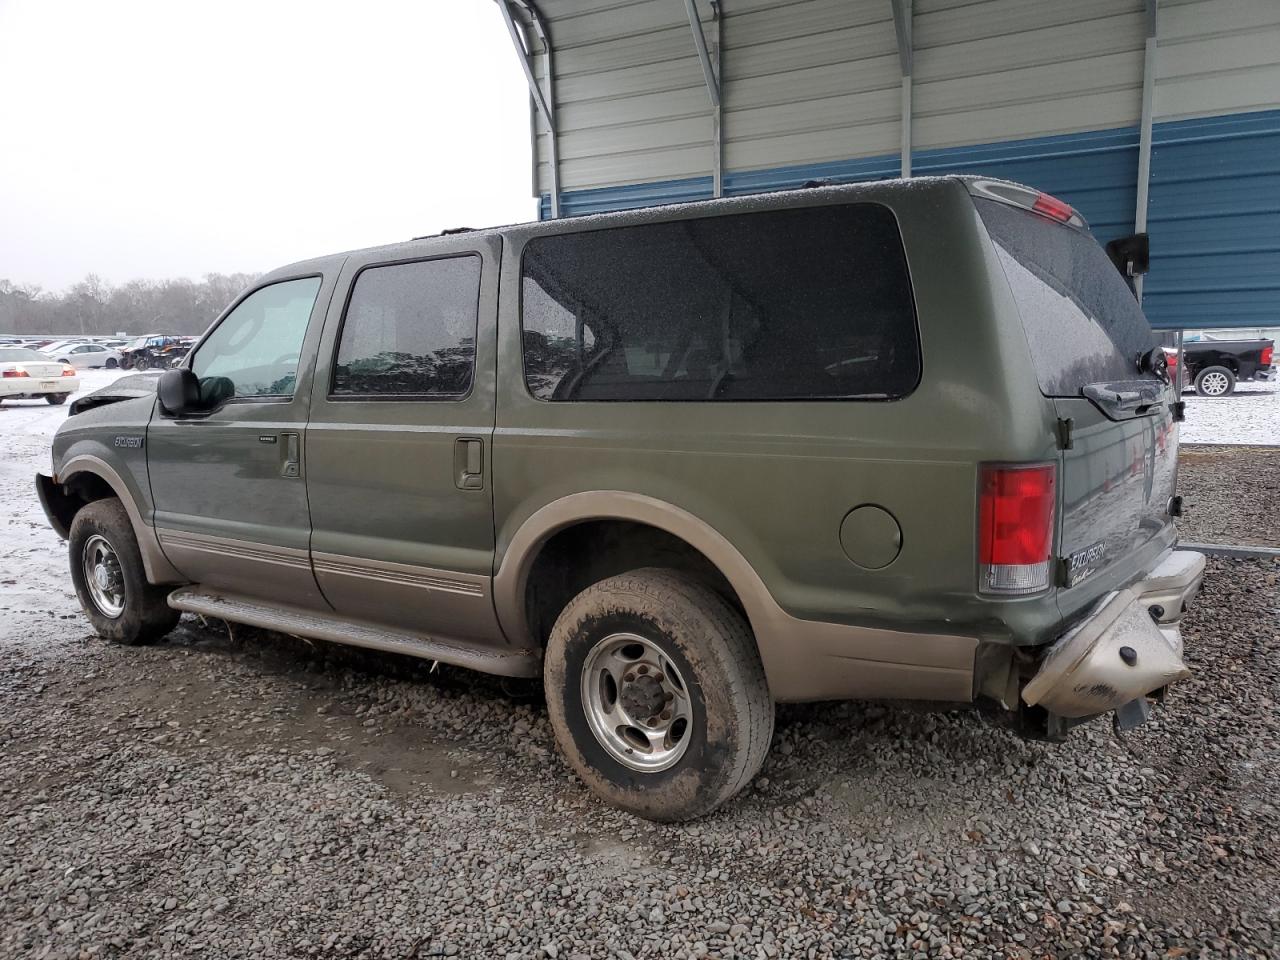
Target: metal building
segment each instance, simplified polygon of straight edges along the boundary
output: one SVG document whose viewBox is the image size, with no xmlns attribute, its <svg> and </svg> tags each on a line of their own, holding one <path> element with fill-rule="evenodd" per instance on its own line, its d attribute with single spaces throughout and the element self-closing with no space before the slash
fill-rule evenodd
<svg viewBox="0 0 1280 960">
<path fill-rule="evenodd" d="M 1152 268 L 1145 282 L 1144 306 L 1154 325 L 1170 328 L 1273 326 L 1280 319 L 1280 0 L 985 0 L 498 0 L 530 78 L 535 189 L 544 218 L 778 189 L 820 178 L 838 182 L 966 171 L 1025 181 L 1078 207 L 1102 240 L 1144 229 L 1151 234 Z"/>
</svg>

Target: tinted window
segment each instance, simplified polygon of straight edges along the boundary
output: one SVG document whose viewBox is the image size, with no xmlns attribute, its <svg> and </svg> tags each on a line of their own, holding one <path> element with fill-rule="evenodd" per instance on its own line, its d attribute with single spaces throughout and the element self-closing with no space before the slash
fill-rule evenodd
<svg viewBox="0 0 1280 960">
<path fill-rule="evenodd" d="M 522 313 L 526 383 L 534 396 L 547 400 L 742 400 L 844 398 L 887 399 L 908 394 L 919 380 L 920 361 L 910 284 L 897 223 L 889 209 L 869 203 L 712 217 L 545 237 L 531 241 L 524 252 Z"/>
<path fill-rule="evenodd" d="M 321 282 L 320 278 L 312 277 L 272 284 L 255 291 L 239 303 L 210 334 L 200 347 L 192 362 L 192 370 L 201 380 L 206 397 L 288 397 L 293 395 L 303 339 Z"/>
<path fill-rule="evenodd" d="M 481 263 L 479 255 L 465 256 L 368 268 L 359 274 L 349 302 L 341 336 L 332 389 L 333 395 L 365 395 L 458 398 L 469 392 L 473 374 Z"/>
<path fill-rule="evenodd" d="M 1078 396 L 1085 385 L 1155 378 L 1153 374 L 1141 374 L 1135 358 L 1155 346 L 1151 330 L 1131 290 L 1101 246 L 1088 234 L 1010 205 L 983 199 L 974 200 L 997 249 L 1020 312 L 1043 394 L 1054 396 Z"/>
</svg>

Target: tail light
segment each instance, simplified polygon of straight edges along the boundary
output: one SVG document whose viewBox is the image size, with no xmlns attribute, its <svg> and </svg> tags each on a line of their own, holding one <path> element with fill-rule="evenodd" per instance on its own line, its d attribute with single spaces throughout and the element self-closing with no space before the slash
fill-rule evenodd
<svg viewBox="0 0 1280 960">
<path fill-rule="evenodd" d="M 1054 521 L 1056 508 L 1055 467 L 1051 464 L 1031 465 L 983 465 L 980 474 L 978 550 L 980 592 L 999 595 L 1018 595 L 1034 593 L 1046 589 L 1050 585 Z"/>
<path fill-rule="evenodd" d="M 77 375 L 74 367 L 68 364 L 64 364 L 62 369 L 61 376 L 65 377 Z"/>
<path fill-rule="evenodd" d="M 26 370 L 16 369 L 5 369 L 3 372 L 3 378 L 28 377 L 29 375 Z"/>
<path fill-rule="evenodd" d="M 1270 344 L 1262 348 L 1260 362 L 1261 366 L 1266 367 L 1272 365 L 1274 354 L 1274 346 Z"/>
</svg>

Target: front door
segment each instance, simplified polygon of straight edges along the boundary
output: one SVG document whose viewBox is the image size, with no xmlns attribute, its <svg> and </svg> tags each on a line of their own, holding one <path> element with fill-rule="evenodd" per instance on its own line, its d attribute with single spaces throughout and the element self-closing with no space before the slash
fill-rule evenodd
<svg viewBox="0 0 1280 960">
<path fill-rule="evenodd" d="M 491 485 L 491 440 L 495 415 L 495 317 L 500 239 L 459 237 L 432 244 L 429 258 L 389 258 L 385 253 L 351 257 L 344 267 L 337 295 L 326 322 L 312 395 L 307 444 L 313 568 L 323 593 L 337 613 L 438 638 L 496 645 L 502 641 L 489 593 L 494 543 Z"/>
<path fill-rule="evenodd" d="M 299 359 L 313 356 L 324 310 L 334 281 L 315 275 L 268 283 L 243 298 L 199 345 L 190 363 L 201 384 L 201 412 L 181 417 L 166 416 L 157 407 L 148 429 L 146 443 L 156 531 L 167 557 L 179 571 L 196 583 L 245 597 L 310 608 L 326 608 L 310 568 L 304 440 L 312 365 Z"/>
</svg>

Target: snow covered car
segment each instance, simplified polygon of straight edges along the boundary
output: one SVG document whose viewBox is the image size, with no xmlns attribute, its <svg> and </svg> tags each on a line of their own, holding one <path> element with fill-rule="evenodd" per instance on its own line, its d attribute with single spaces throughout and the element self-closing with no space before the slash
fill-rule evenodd
<svg viewBox="0 0 1280 960">
<path fill-rule="evenodd" d="M 55 360 L 35 350 L 18 347 L 0 347 L 0 401 L 19 399 L 44 399 L 51 404 L 63 404 L 68 396 L 79 388 L 79 381 L 75 368 Z"/>
</svg>

